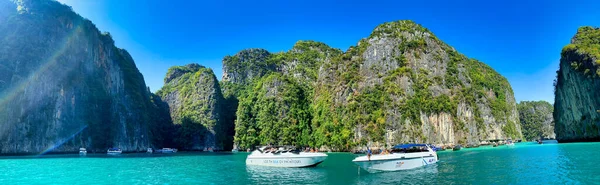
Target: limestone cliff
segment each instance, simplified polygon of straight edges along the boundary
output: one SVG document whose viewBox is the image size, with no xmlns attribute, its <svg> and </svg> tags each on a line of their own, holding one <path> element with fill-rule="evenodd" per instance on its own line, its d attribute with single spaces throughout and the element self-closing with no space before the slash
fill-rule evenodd
<svg viewBox="0 0 600 185">
<path fill-rule="evenodd" d="M 267 50 L 261 49 L 247 49 L 240 52 L 233 56 L 226 56 L 223 60 L 223 74 L 222 81 L 229 81 L 235 83 L 246 83 L 251 81 L 256 78 L 260 78 L 270 71 L 274 71 L 276 67 L 273 63 L 267 60 L 270 54 Z"/>
<path fill-rule="evenodd" d="M 154 132 L 149 128 L 157 123 L 152 120 L 153 105 L 150 98 L 151 94 L 146 87 L 144 80 L 127 51 L 115 47 L 114 42 L 108 33 L 100 33 L 94 24 L 73 12 L 70 8 L 55 1 L 41 0 L 18 0 L 14 1 L 0 0 L 0 121 L 0 153 L 19 153 L 70 152 L 77 151 L 81 147 L 87 147 L 89 151 L 104 152 L 110 147 L 119 147 L 126 151 L 143 151 L 152 146 Z"/>
<path fill-rule="evenodd" d="M 259 125 L 276 125 L 276 122 L 256 119 L 262 112 L 256 108 L 264 105 L 260 103 L 261 90 L 254 84 L 265 83 L 267 79 L 272 79 L 272 74 L 280 74 L 282 79 L 291 81 L 299 92 L 305 92 L 310 109 L 306 110 L 311 123 L 309 127 L 298 130 L 295 138 L 288 142 L 275 144 L 292 144 L 318 146 L 326 146 L 334 150 L 347 150 L 355 146 L 378 145 L 411 142 L 420 142 L 444 144 L 477 144 L 481 141 L 512 138 L 521 139 L 521 129 L 513 92 L 507 80 L 488 66 L 474 59 L 469 59 L 438 39 L 428 30 L 410 21 L 397 21 L 383 24 L 377 27 L 369 37 L 363 39 L 345 52 L 332 48 L 322 43 L 310 41 L 300 41 L 288 52 L 275 53 L 259 52 L 252 55 L 261 57 L 243 57 L 250 60 L 232 60 L 232 56 L 224 59 L 224 69 L 245 69 L 240 71 L 226 70 L 223 79 L 228 86 L 234 86 L 240 102 L 237 113 L 236 128 L 236 143 L 243 147 L 249 147 L 274 141 L 283 141 L 284 135 L 268 134 Z M 260 86 L 276 96 L 282 96 L 289 93 L 278 88 Z M 303 114 L 283 114 L 281 119 L 301 120 L 306 117 L 296 117 Z M 254 68 L 229 66 L 269 66 L 257 72 L 249 72 Z M 283 131 L 292 130 L 298 128 L 287 125 Z M 284 103 L 287 108 L 296 103 Z M 311 133 L 310 137 L 302 135 L 303 132 Z M 253 81 L 236 80 L 253 78 Z M 249 125 L 254 127 L 248 131 Z M 264 106 L 268 106 L 268 100 Z"/>
<path fill-rule="evenodd" d="M 555 83 L 555 95 L 554 114 L 556 139 L 560 142 L 591 141 L 596 141 L 600 140 L 600 127 L 598 126 L 600 119 L 600 92 L 596 90 L 600 87 L 600 69 L 597 68 L 600 63 L 600 29 L 589 27 L 581 27 L 572 39 L 570 44 L 564 47 L 561 54 L 560 67 L 557 73 L 557 79 Z"/>
<path fill-rule="evenodd" d="M 521 132 L 513 92 L 507 80 L 484 63 L 465 57 L 435 37 L 430 31 L 411 21 L 397 21 L 383 24 L 377 27 L 369 37 L 361 40 L 356 47 L 352 47 L 338 60 L 333 60 L 330 68 L 324 68 L 334 72 L 323 72 L 317 86 L 316 101 L 331 101 L 334 105 L 348 108 L 344 114 L 334 114 L 330 121 L 343 120 L 355 128 L 355 141 L 364 143 L 357 138 L 364 138 L 368 141 L 381 141 L 389 144 L 412 142 L 419 142 L 445 144 L 477 144 L 481 141 L 511 138 L 520 140 Z M 329 94 L 334 98 L 322 98 Z M 331 113 L 336 110 L 329 108 Z"/>
<path fill-rule="evenodd" d="M 191 64 L 184 66 L 177 66 L 169 68 L 165 81 L 165 85 L 157 93 L 169 106 L 170 114 L 174 124 L 178 126 L 174 141 L 183 149 L 192 150 L 202 150 L 210 148 L 217 150 L 222 150 L 225 148 L 231 148 L 231 139 L 227 139 L 226 131 L 222 119 L 223 114 L 222 112 L 224 99 L 218 82 L 212 70 L 196 64 Z"/>
<path fill-rule="evenodd" d="M 529 141 L 536 140 L 542 138 L 552 139 L 556 137 L 554 131 L 553 109 L 553 105 L 547 102 L 543 101 L 521 101 L 517 106 L 521 123 L 522 129 L 523 134 L 525 139 Z"/>
</svg>

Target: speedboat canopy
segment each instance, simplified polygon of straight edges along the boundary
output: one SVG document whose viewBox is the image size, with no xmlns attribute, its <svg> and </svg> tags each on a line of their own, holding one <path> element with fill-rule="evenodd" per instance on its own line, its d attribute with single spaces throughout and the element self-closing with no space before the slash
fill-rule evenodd
<svg viewBox="0 0 600 185">
<path fill-rule="evenodd" d="M 429 145 L 426 144 L 400 144 L 395 146 L 392 148 L 397 149 L 405 149 L 415 147 L 425 147 Z"/>
</svg>

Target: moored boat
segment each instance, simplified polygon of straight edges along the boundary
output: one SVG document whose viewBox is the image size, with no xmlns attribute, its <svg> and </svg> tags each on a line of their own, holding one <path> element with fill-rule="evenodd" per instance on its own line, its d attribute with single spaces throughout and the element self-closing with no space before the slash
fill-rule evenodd
<svg viewBox="0 0 600 185">
<path fill-rule="evenodd" d="M 514 146 L 514 142 L 510 139 L 509 138 L 506 142 L 506 145 L 509 146 Z"/>
<path fill-rule="evenodd" d="M 462 149 L 462 145 L 457 145 L 453 147 L 453 151 L 457 151 Z"/>
<path fill-rule="evenodd" d="M 119 148 L 111 148 L 107 150 L 107 154 L 112 155 L 118 155 L 122 153 L 122 150 Z"/>
<path fill-rule="evenodd" d="M 351 153 L 355 154 L 363 154 L 367 153 L 363 150 L 356 150 Z"/>
<path fill-rule="evenodd" d="M 312 167 L 316 166 L 321 163 L 326 159 L 327 155 L 328 154 L 316 152 L 301 152 L 295 148 L 289 147 L 262 147 L 252 152 L 247 158 L 245 163 L 248 165 L 269 166 L 272 167 Z"/>
<path fill-rule="evenodd" d="M 149 153 L 153 153 L 153 149 L 151 148 L 147 148 L 147 151 L 145 152 Z"/>
<path fill-rule="evenodd" d="M 432 164 L 437 163 L 438 159 L 437 153 L 429 145 L 425 144 L 404 144 L 402 145 L 397 145 L 393 148 L 392 153 L 386 154 L 382 154 L 361 156 L 354 159 L 353 162 L 362 168 L 370 172 L 387 171 L 391 171 L 406 170 L 424 166 Z"/>
<path fill-rule="evenodd" d="M 177 151 L 177 149 L 171 148 L 162 148 L 164 149 L 160 149 L 156 150 L 156 153 L 176 153 Z"/>
<path fill-rule="evenodd" d="M 79 155 L 87 155 L 87 151 L 86 148 L 80 148 L 79 151 Z"/>
<path fill-rule="evenodd" d="M 442 147 L 438 147 L 434 145 L 430 145 L 432 144 L 428 145 L 435 151 L 438 152 L 436 151 L 441 151 L 446 150 Z"/>
</svg>

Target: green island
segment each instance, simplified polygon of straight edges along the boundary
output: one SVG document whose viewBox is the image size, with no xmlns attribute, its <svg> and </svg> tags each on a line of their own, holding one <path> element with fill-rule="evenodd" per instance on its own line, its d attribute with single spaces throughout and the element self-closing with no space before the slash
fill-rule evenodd
<svg viewBox="0 0 600 185">
<path fill-rule="evenodd" d="M 598 184 L 598 166 L 594 161 L 600 151 L 600 55 L 600 28 L 573 24 L 595 24 L 584 18 L 598 17 L 596 2 L 559 3 L 523 3 L 491 2 L 487 3 L 459 2 L 342 2 L 146 1 L 0 0 L 0 166 L 4 167 L 0 182 L 15 184 L 576 184 Z M 548 58 L 556 62 L 545 68 Z"/>
</svg>

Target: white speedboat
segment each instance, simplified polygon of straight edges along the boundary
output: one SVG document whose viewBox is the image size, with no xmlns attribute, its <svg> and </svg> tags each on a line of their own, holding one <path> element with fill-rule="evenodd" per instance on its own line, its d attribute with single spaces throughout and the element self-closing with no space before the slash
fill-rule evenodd
<svg viewBox="0 0 600 185">
<path fill-rule="evenodd" d="M 87 151 L 86 148 L 80 148 L 79 151 L 79 155 L 87 155 Z"/>
<path fill-rule="evenodd" d="M 270 147 L 263 147 L 254 151 L 247 157 L 246 162 L 247 165 L 269 166 L 272 167 L 311 167 L 316 166 L 321 163 L 327 158 L 327 154 L 315 152 L 300 152 L 297 150 L 292 148 L 278 147 L 280 148 Z"/>
<path fill-rule="evenodd" d="M 514 146 L 515 145 L 513 141 L 510 139 L 508 141 L 507 139 L 506 145 L 509 146 Z"/>
<path fill-rule="evenodd" d="M 177 149 L 169 148 L 164 148 L 162 149 L 156 150 L 157 153 L 176 153 L 177 151 Z"/>
<path fill-rule="evenodd" d="M 398 145 L 393 148 L 392 153 L 386 154 L 382 154 L 361 156 L 354 159 L 353 162 L 362 168 L 370 172 L 385 171 L 391 171 L 406 170 L 428 165 L 436 163 L 438 159 L 437 153 L 427 144 L 405 144 L 403 145 Z"/>
<path fill-rule="evenodd" d="M 147 153 L 153 153 L 153 149 L 151 148 L 147 148 Z"/>
<path fill-rule="evenodd" d="M 122 150 L 119 148 L 111 148 L 107 150 L 107 154 L 110 155 L 118 155 L 122 153 Z"/>
</svg>

